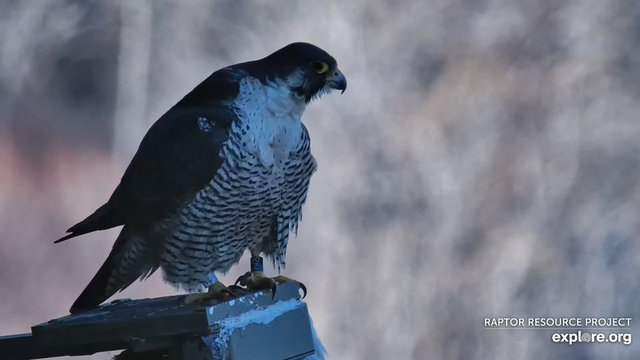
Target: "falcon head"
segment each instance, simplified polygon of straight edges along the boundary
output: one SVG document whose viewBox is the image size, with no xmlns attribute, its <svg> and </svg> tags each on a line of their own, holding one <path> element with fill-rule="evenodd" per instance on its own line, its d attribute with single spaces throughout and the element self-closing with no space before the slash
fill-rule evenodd
<svg viewBox="0 0 640 360">
<path fill-rule="evenodd" d="M 258 78 L 264 83 L 279 81 L 286 83 L 292 93 L 304 99 L 307 103 L 316 98 L 335 89 L 344 92 L 347 86 L 346 78 L 338 68 L 336 60 L 325 51 L 318 47 L 309 43 L 297 42 L 288 45 L 260 60 L 242 64 L 245 69 L 252 75 Z"/>
</svg>

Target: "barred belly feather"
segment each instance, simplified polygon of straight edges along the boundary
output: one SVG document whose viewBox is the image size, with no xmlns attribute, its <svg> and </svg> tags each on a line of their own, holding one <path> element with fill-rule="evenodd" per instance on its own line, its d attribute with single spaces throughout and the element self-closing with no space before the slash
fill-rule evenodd
<svg viewBox="0 0 640 360">
<path fill-rule="evenodd" d="M 254 79 L 249 78 L 241 82 L 239 97 L 232 105 L 239 118 L 231 126 L 229 138 L 219 154 L 225 160 L 216 175 L 206 187 L 198 192 L 192 201 L 182 208 L 169 226 L 171 235 L 165 239 L 161 262 L 165 280 L 177 287 L 192 291 L 210 285 L 212 272 L 226 272 L 236 263 L 247 249 L 261 252 L 271 258 L 278 269 L 284 267 L 288 239 L 290 231 L 296 231 L 309 185 L 309 180 L 316 167 L 315 161 L 310 151 L 310 140 L 307 132 L 300 120 L 304 106 L 296 103 L 294 109 L 290 108 L 291 99 L 283 98 L 285 82 L 276 82 L 265 85 Z"/>
</svg>

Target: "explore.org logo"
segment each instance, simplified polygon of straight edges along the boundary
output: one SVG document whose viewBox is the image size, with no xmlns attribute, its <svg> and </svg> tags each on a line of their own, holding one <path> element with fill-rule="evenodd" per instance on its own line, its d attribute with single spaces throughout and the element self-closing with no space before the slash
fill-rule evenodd
<svg viewBox="0 0 640 360">
<path fill-rule="evenodd" d="M 488 317 L 484 318 L 484 329 L 499 330 L 509 330 L 513 329 L 524 330 L 555 330 L 551 335 L 552 342 L 557 343 L 564 343 L 570 345 L 578 343 L 618 343 L 626 345 L 630 345 L 632 341 L 632 335 L 630 331 L 632 318 L 628 317 Z"/>
</svg>

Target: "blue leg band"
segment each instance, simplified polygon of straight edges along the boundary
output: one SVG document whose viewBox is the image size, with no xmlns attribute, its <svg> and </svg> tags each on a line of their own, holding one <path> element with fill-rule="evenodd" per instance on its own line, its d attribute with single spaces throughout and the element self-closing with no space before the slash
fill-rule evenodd
<svg viewBox="0 0 640 360">
<path fill-rule="evenodd" d="M 252 256 L 251 259 L 251 272 L 255 272 L 258 271 L 263 272 L 263 258 L 259 256 Z"/>
</svg>

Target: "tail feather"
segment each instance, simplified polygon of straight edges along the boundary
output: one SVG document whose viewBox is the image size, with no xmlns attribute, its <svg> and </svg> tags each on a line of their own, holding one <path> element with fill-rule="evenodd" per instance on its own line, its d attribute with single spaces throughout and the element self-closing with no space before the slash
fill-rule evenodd
<svg viewBox="0 0 640 360">
<path fill-rule="evenodd" d="M 68 234 L 53 242 L 58 243 L 74 237 L 98 230 L 103 230 L 124 224 L 124 220 L 119 217 L 120 212 L 114 210 L 110 201 L 103 205 L 85 219 L 73 226 L 67 230 Z"/>
<path fill-rule="evenodd" d="M 123 290 L 136 280 L 142 278 L 150 276 L 157 268 L 152 259 L 150 253 L 143 238 L 133 235 L 126 226 L 125 226 L 118 237 L 111 252 L 94 277 L 73 304 L 70 309 L 70 313 L 77 313 L 95 308 L 101 303 L 116 293 Z"/>
</svg>

